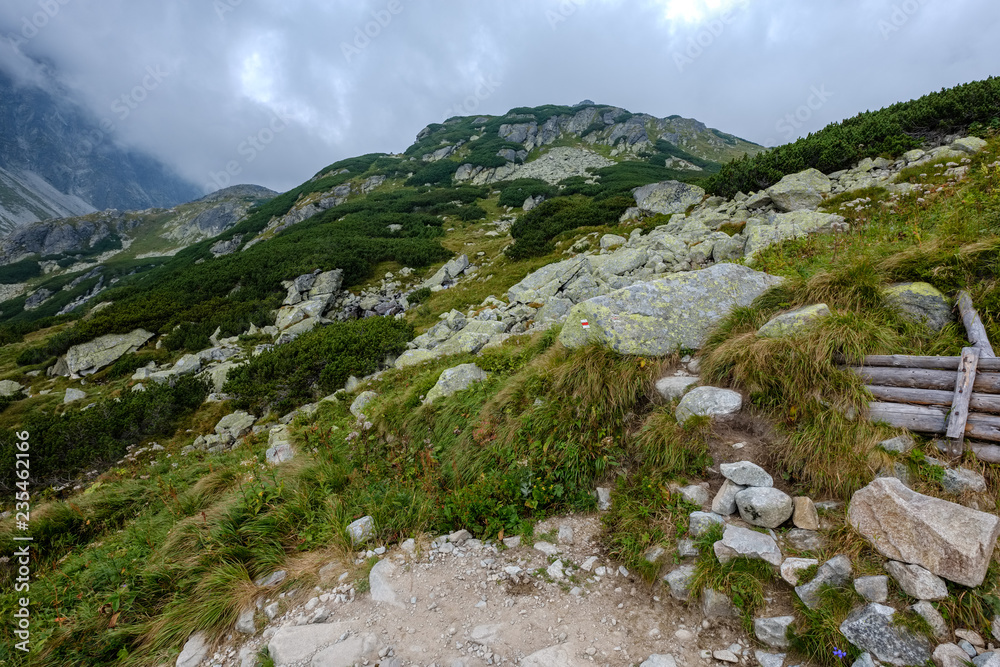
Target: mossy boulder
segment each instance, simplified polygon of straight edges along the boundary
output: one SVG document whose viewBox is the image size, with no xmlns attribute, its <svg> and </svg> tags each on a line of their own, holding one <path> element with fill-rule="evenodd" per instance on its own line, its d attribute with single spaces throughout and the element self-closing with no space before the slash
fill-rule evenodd
<svg viewBox="0 0 1000 667">
<path fill-rule="evenodd" d="M 442 372 L 437 382 L 427 393 L 424 403 L 429 404 L 439 398 L 450 396 L 469 387 L 473 384 L 487 379 L 487 374 L 475 364 L 462 364 Z"/>
<path fill-rule="evenodd" d="M 952 303 L 944 294 L 928 283 L 924 282 L 895 284 L 886 290 L 886 296 L 890 306 L 897 310 L 902 316 L 913 322 L 924 325 L 933 331 L 937 332 L 953 321 L 952 308 Z"/>
<path fill-rule="evenodd" d="M 636 284 L 580 303 L 571 310 L 559 339 L 568 348 L 578 348 L 593 343 L 605 344 L 620 354 L 662 356 L 682 349 L 695 350 L 703 346 L 711 329 L 737 307 L 749 306 L 756 298 L 771 288 L 781 283 L 783 279 L 734 264 L 718 264 L 703 270 L 673 274 L 661 280 Z"/>
<path fill-rule="evenodd" d="M 807 306 L 776 316 L 770 320 L 757 331 L 757 335 L 762 337 L 773 338 L 795 335 L 822 318 L 829 316 L 831 312 L 826 304 L 817 304 Z"/>
</svg>

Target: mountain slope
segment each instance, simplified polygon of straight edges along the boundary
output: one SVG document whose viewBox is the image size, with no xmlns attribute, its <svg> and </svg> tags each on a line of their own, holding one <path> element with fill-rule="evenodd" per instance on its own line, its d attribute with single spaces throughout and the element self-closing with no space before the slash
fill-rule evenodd
<svg viewBox="0 0 1000 667">
<path fill-rule="evenodd" d="M 18 225 L 41 219 L 81 214 L 102 209 L 139 210 L 154 207 L 166 207 L 194 199 L 201 194 L 196 186 L 183 180 L 164 165 L 148 155 L 119 147 L 114 141 L 113 128 L 101 123 L 88 112 L 69 103 L 54 80 L 47 82 L 48 89 L 21 83 L 0 70 L 0 169 L 6 170 L 0 175 L 0 230 L 7 231 Z"/>
</svg>

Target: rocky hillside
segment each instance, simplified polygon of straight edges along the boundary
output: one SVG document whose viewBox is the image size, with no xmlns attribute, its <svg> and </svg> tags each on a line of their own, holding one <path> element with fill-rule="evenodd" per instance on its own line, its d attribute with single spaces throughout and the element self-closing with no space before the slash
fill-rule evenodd
<svg viewBox="0 0 1000 667">
<path fill-rule="evenodd" d="M 403 154 L 362 156 L 332 164 L 300 187 L 253 206 L 234 226 L 158 262 L 134 257 L 116 265 L 118 281 L 70 315 L 35 314 L 104 279 L 85 267 L 31 279 L 31 293 L 1 305 L 0 418 L 6 433 L 27 433 L 31 451 L 32 535 L 39 554 L 33 587 L 36 664 L 209 665 L 614 665 L 884 665 L 994 666 L 1000 658 L 998 472 L 975 440 L 961 456 L 916 422 L 912 432 L 870 419 L 871 387 L 843 366 L 877 354 L 958 359 L 972 339 L 952 307 L 961 290 L 977 305 L 986 337 L 1000 337 L 1000 139 L 962 131 L 832 171 L 803 168 L 755 190 L 713 197 L 693 170 L 668 166 L 659 120 L 640 123 L 663 165 L 609 137 L 632 120 L 588 102 L 433 125 Z M 992 372 L 983 372 L 973 396 L 977 409 L 993 415 Z M 14 443 L 0 447 L 0 487 L 14 489 Z M 14 550 L 15 516 L 1 518 L 0 548 Z M 680 159 L 710 171 L 691 140 Z M 158 226 L 159 243 L 188 237 Z M 0 565 L 3 583 L 16 576 L 8 560 Z M 0 590 L 5 607 L 17 605 L 9 586 Z M 41 267 L 33 256 L 7 267 Z"/>
<path fill-rule="evenodd" d="M 162 164 L 145 154 L 120 148 L 98 118 L 66 101 L 54 79 L 42 87 L 17 81 L 0 71 L 0 234 L 7 233 L 19 226 L 39 220 L 74 216 L 105 209 L 137 210 L 170 206 L 192 200 L 200 194 L 195 186 L 178 177 Z"/>
</svg>

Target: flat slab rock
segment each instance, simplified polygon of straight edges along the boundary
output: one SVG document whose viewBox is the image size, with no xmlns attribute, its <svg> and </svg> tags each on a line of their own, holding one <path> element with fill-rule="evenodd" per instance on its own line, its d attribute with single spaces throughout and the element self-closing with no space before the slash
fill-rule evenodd
<svg viewBox="0 0 1000 667">
<path fill-rule="evenodd" d="M 917 493 L 907 488 L 895 477 L 877 479 L 854 494 L 848 512 L 848 520 L 882 555 L 890 559 L 918 565 L 943 578 L 970 587 L 979 586 L 984 580 L 1000 531 L 1000 518 L 953 503 Z"/>
<path fill-rule="evenodd" d="M 877 603 L 871 603 L 852 612 L 840 626 L 841 633 L 855 646 L 871 653 L 878 661 L 900 667 L 923 665 L 931 658 L 930 646 L 927 639 L 916 635 L 903 628 L 893 625 L 894 609 Z"/>
</svg>

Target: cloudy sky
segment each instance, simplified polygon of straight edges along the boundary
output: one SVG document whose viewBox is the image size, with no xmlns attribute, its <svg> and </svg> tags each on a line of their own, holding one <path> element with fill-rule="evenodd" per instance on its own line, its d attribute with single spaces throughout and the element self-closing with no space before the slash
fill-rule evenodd
<svg viewBox="0 0 1000 667">
<path fill-rule="evenodd" d="M 1000 2 L 993 0 L 490 0 L 3 0 L 0 13 L 0 67 L 31 79 L 30 58 L 49 63 L 78 102 L 112 125 L 114 140 L 148 150 L 209 191 L 228 165 L 239 172 L 232 182 L 252 182 L 285 191 L 333 161 L 366 152 L 402 152 L 422 127 L 454 115 L 501 114 L 515 106 L 576 103 L 586 98 L 660 116 L 681 115 L 762 144 L 774 146 L 865 110 L 1000 73 Z"/>
</svg>

